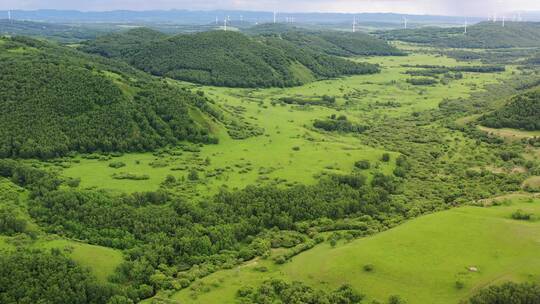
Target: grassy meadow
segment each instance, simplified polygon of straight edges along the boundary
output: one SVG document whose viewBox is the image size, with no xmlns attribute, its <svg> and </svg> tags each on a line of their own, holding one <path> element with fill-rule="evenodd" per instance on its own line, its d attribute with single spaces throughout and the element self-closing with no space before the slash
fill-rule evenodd
<svg viewBox="0 0 540 304">
<path fill-rule="evenodd" d="M 350 172 L 355 161 L 368 160 L 375 165 L 374 169 L 387 173 L 393 171 L 393 162 L 385 163 L 378 161 L 385 151 L 364 145 L 353 135 L 320 132 L 312 128 L 312 121 L 333 115 L 345 115 L 352 121 L 368 124 L 388 116 L 400 116 L 435 108 L 443 99 L 465 97 L 489 84 L 495 83 L 510 76 L 513 70 L 512 66 L 505 73 L 464 73 L 464 79 L 451 81 L 449 85 L 414 86 L 405 82 L 410 76 L 403 73 L 410 68 L 401 66 L 423 64 L 453 66 L 465 64 L 447 57 L 424 54 L 412 54 L 408 56 L 367 58 L 368 62 L 380 64 L 382 70 L 381 74 L 347 77 L 315 82 L 300 87 L 259 89 L 239 89 L 199 86 L 168 80 L 173 83 L 202 91 L 233 119 L 243 121 L 262 130 L 262 135 L 239 140 L 231 138 L 222 124 L 214 121 L 211 126 L 219 138 L 219 144 L 202 146 L 195 149 L 177 149 L 173 156 L 147 153 L 133 153 L 107 160 L 77 158 L 75 162 L 71 161 L 63 173 L 66 177 L 81 178 L 81 188 L 98 188 L 127 192 L 156 190 L 169 174 L 185 182 L 177 191 L 190 196 L 211 195 L 221 188 L 238 189 L 251 184 L 263 184 L 268 183 L 285 185 L 313 183 L 319 175 L 329 173 Z M 336 103 L 333 107 L 311 105 L 306 106 L 275 103 L 282 97 L 313 98 L 323 96 L 336 96 Z M 145 180 L 114 179 L 113 174 L 121 172 L 148 176 Z M 188 181 L 187 176 L 191 170 L 197 171 L 200 180 L 196 182 Z M 116 169 L 109 167 L 109 162 L 122 162 L 127 166 Z"/>
</svg>

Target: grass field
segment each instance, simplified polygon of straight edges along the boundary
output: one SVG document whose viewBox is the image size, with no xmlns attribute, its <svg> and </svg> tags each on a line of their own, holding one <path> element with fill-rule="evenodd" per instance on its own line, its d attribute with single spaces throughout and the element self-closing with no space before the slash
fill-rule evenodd
<svg viewBox="0 0 540 304">
<path fill-rule="evenodd" d="M 121 252 L 117 250 L 105 247 L 92 245 L 68 240 L 62 239 L 56 239 L 58 240 L 44 241 L 38 241 L 33 247 L 49 250 L 48 249 L 56 248 L 64 250 L 67 250 L 69 256 L 81 265 L 89 268 L 94 276 L 101 282 L 106 282 L 108 277 L 113 274 L 115 270 L 123 261 L 123 256 Z"/>
<path fill-rule="evenodd" d="M 191 170 L 197 170 L 201 179 L 198 183 L 184 182 L 176 191 L 196 196 L 202 193 L 210 195 L 223 186 L 233 189 L 244 187 L 251 184 L 277 183 L 282 184 L 313 183 L 320 174 L 335 172 L 351 172 L 354 161 L 366 159 L 378 164 L 374 168 L 387 173 L 393 169 L 393 163 L 386 164 L 378 161 L 385 151 L 364 146 L 353 135 L 320 133 L 312 129 L 312 120 L 324 118 L 332 114 L 344 114 L 354 121 L 368 124 L 372 121 L 379 121 L 386 116 L 409 115 L 414 112 L 435 108 L 445 98 L 465 97 L 487 84 L 496 82 L 510 75 L 512 68 L 503 73 L 493 74 L 466 73 L 463 79 L 452 81 L 449 85 L 413 86 L 405 82 L 410 76 L 403 74 L 409 68 L 401 67 L 405 64 L 464 65 L 446 57 L 421 54 L 414 54 L 406 57 L 380 57 L 368 58 L 369 62 L 381 64 L 382 70 L 381 74 L 348 77 L 311 83 L 300 87 L 259 89 L 241 89 L 195 86 L 184 83 L 172 82 L 182 86 L 190 86 L 202 90 L 226 112 L 264 130 L 264 134 L 242 140 L 231 139 L 222 124 L 212 123 L 211 127 L 220 139 L 219 145 L 208 145 L 200 148 L 200 152 L 183 152 L 182 155 L 157 157 L 149 153 L 128 154 L 113 160 L 125 162 L 126 167 L 115 169 L 109 167 L 107 161 L 80 159 L 62 172 L 65 176 L 81 178 L 81 188 L 101 188 L 127 192 L 156 190 L 169 174 L 178 179 L 185 179 Z M 325 95 L 336 97 L 336 105 L 332 107 L 316 106 L 276 105 L 275 101 L 282 97 L 314 98 Z M 118 180 L 111 176 L 118 172 L 124 172 L 149 175 L 147 180 Z M 389 101 L 399 106 L 388 106 Z M 151 166 L 158 161 L 162 166 Z"/>
<path fill-rule="evenodd" d="M 234 303 L 235 291 L 243 285 L 256 285 L 269 278 L 280 278 L 304 281 L 313 286 L 323 288 L 333 288 L 348 282 L 371 298 L 383 301 L 390 295 L 398 294 L 410 303 L 428 303 L 455 304 L 486 285 L 510 280 L 523 281 L 527 280 L 540 281 L 540 261 L 537 257 L 540 247 L 539 239 L 540 231 L 540 200 L 516 196 L 511 204 L 489 207 L 463 207 L 424 216 L 377 235 L 341 244 L 334 248 L 325 243 L 297 256 L 285 265 L 277 266 L 267 260 L 255 260 L 235 269 L 218 272 L 194 284 L 194 288 L 182 290 L 170 298 L 181 303 Z M 535 219 L 531 221 L 518 221 L 510 217 L 517 208 L 533 214 Z M 267 266 L 268 272 L 256 272 L 257 266 Z M 373 265 L 373 271 L 367 272 L 362 268 L 368 264 Z M 463 288 L 456 288 L 456 281 L 463 282 Z M 477 272 L 470 271 L 468 267 L 477 267 Z"/>
<path fill-rule="evenodd" d="M 478 126 L 479 129 L 485 132 L 496 135 L 503 138 L 511 140 L 520 140 L 524 138 L 531 138 L 540 136 L 540 131 L 529 131 L 507 128 L 499 128 L 501 129 L 490 128 L 483 126 Z"/>
</svg>

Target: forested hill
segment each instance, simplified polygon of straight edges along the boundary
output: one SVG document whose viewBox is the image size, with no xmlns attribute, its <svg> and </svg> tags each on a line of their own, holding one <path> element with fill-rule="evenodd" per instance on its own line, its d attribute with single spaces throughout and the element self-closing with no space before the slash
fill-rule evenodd
<svg viewBox="0 0 540 304">
<path fill-rule="evenodd" d="M 405 55 L 402 51 L 390 45 L 385 41 L 374 36 L 360 32 L 353 33 L 349 32 L 327 31 L 312 31 L 292 26 L 281 24 L 263 24 L 250 28 L 247 32 L 253 35 L 275 36 L 288 41 L 301 48 L 330 55 L 343 56 L 350 56 L 373 55 L 377 56 L 400 55 Z"/>
<path fill-rule="evenodd" d="M 478 24 L 468 27 L 466 35 L 463 27 L 443 28 L 430 27 L 424 28 L 395 30 L 377 33 L 383 38 L 390 40 L 398 40 L 416 43 L 427 43 L 445 47 L 466 48 L 498 48 L 521 47 L 540 47 L 540 23 L 536 22 L 505 22 L 504 28 L 501 22 L 483 22 Z"/>
<path fill-rule="evenodd" d="M 515 96 L 506 105 L 499 109 L 480 118 L 480 123 L 488 127 L 499 128 L 514 128 L 528 130 L 540 130 L 540 88 L 536 89 L 536 90 Z"/>
<path fill-rule="evenodd" d="M 337 57 L 301 49 L 292 44 L 288 44 L 284 47 L 270 42 L 264 37 L 249 37 L 240 33 L 229 31 L 215 31 L 192 34 L 185 34 L 169 37 L 163 37 L 158 34 L 150 35 L 150 30 L 136 29 L 125 33 L 102 37 L 88 42 L 82 47 L 84 51 L 121 59 L 140 69 L 156 75 L 203 84 L 236 87 L 277 87 L 301 85 L 314 80 L 356 74 L 366 74 L 379 72 L 378 67 L 370 64 L 356 63 Z"/>
<path fill-rule="evenodd" d="M 162 84 L 124 64 L 119 64 L 97 56 L 92 56 L 67 48 L 23 37 L 0 39 L 0 116 L 0 157 L 33 157 L 48 158 L 66 154 L 70 151 L 90 152 L 95 151 L 139 151 L 152 149 L 181 140 L 210 141 L 207 130 L 197 125 L 190 117 L 188 109 L 196 105 L 203 106 L 206 101 L 203 97 Z"/>
</svg>

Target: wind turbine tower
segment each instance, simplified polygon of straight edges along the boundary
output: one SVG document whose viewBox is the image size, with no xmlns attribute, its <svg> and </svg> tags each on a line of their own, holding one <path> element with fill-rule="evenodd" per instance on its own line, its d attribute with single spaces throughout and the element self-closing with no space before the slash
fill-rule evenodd
<svg viewBox="0 0 540 304">
<path fill-rule="evenodd" d="M 502 27 L 505 27 L 505 17 L 503 14 L 502 21 Z"/>
<path fill-rule="evenodd" d="M 467 32 L 468 22 L 469 21 L 465 20 L 464 27 L 464 33 L 466 36 Z"/>
<path fill-rule="evenodd" d="M 275 10 L 273 13 L 273 22 L 275 25 L 276 21 L 277 14 Z"/>
<path fill-rule="evenodd" d="M 8 20 L 12 21 L 11 20 L 11 12 L 12 11 L 8 10 Z"/>
<path fill-rule="evenodd" d="M 227 31 L 227 18 L 225 18 L 224 21 L 224 31 Z"/>
<path fill-rule="evenodd" d="M 355 33 L 356 31 L 356 23 L 357 25 L 356 21 L 356 17 L 354 17 L 352 27 L 352 32 Z"/>
<path fill-rule="evenodd" d="M 406 17 L 403 17 L 404 24 L 404 28 L 407 29 L 407 23 L 408 21 Z"/>
</svg>

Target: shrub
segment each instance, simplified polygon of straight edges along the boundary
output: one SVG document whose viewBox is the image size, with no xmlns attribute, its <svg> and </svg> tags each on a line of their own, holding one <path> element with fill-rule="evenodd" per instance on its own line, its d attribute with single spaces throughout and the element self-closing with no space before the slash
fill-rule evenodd
<svg viewBox="0 0 540 304">
<path fill-rule="evenodd" d="M 363 266 L 363 270 L 366 272 L 372 272 L 374 270 L 374 266 L 371 264 L 367 264 Z"/>
<path fill-rule="evenodd" d="M 191 170 L 190 171 L 188 175 L 188 179 L 192 181 L 195 181 L 199 179 L 199 176 L 197 171 L 193 169 Z"/>
<path fill-rule="evenodd" d="M 516 220 L 530 220 L 533 214 L 527 213 L 521 209 L 519 209 L 512 213 L 512 218 Z"/>
<path fill-rule="evenodd" d="M 371 166 L 369 161 L 367 160 L 363 160 L 355 162 L 354 166 L 359 169 L 364 170 L 370 169 Z"/>
<path fill-rule="evenodd" d="M 116 173 L 112 175 L 113 179 L 117 179 L 122 180 L 122 179 L 133 180 L 148 180 L 150 177 L 146 174 L 138 174 L 123 172 L 119 173 Z"/>
<path fill-rule="evenodd" d="M 383 153 L 381 159 L 384 162 L 389 162 L 390 160 L 390 154 L 388 153 Z"/>
<path fill-rule="evenodd" d="M 126 165 L 126 164 L 120 161 L 116 161 L 118 162 L 113 162 L 109 163 L 109 167 L 117 169 L 123 167 L 127 166 Z"/>
<path fill-rule="evenodd" d="M 66 183 L 69 187 L 74 188 L 78 187 L 80 185 L 81 179 L 79 178 L 70 178 L 68 179 L 67 179 Z"/>
</svg>

